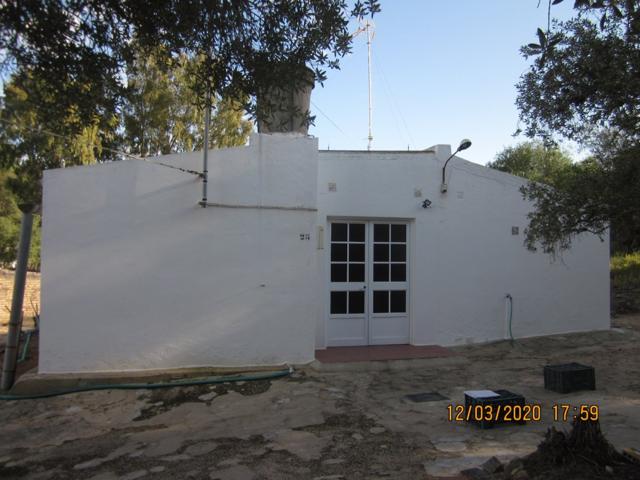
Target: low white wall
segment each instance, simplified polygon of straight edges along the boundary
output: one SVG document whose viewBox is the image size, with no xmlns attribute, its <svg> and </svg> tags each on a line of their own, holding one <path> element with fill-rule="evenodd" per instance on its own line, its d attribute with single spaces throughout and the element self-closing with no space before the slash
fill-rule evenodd
<svg viewBox="0 0 640 480">
<path fill-rule="evenodd" d="M 457 157 L 450 161 L 447 170 L 448 193 L 440 194 L 441 168 L 451 151 L 447 146 L 438 146 L 426 152 L 359 152 L 321 151 L 319 157 L 318 194 L 318 223 L 326 226 L 331 218 L 388 219 L 408 219 L 411 223 L 410 265 L 410 297 L 411 343 L 449 345 L 502 339 L 506 336 L 505 294 L 512 294 L 514 304 L 512 329 L 515 337 L 609 328 L 609 255 L 608 238 L 603 242 L 594 236 L 585 234 L 575 240 L 572 249 L 555 262 L 541 252 L 532 253 L 523 246 L 523 235 L 531 205 L 524 201 L 518 189 L 526 180 L 480 166 Z M 325 329 L 328 307 L 325 299 L 316 329 L 316 347 L 326 346 Z M 329 246 L 329 229 L 325 228 L 325 249 L 321 266 L 325 293 Z M 423 209 L 421 205 L 425 197 L 432 201 L 431 208 Z M 519 235 L 512 235 L 512 226 L 519 226 Z M 415 189 L 421 190 L 422 198 L 415 197 Z M 335 191 L 330 191 L 329 183 L 335 184 Z"/>
<path fill-rule="evenodd" d="M 236 366 L 307 362 L 313 359 L 314 337 L 318 301 L 317 256 L 313 240 L 300 240 L 300 234 L 312 234 L 316 220 L 315 211 L 199 207 L 202 183 L 196 176 L 150 162 L 126 161 L 109 164 L 45 171 L 44 179 L 42 259 L 42 312 L 39 371 L 45 373 L 130 370 L 200 366 Z M 317 140 L 308 138 L 273 135 L 255 135 L 249 146 L 210 152 L 209 201 L 235 205 L 262 205 L 314 209 L 316 205 L 317 162 Z M 200 171 L 202 153 L 159 157 L 156 161 Z"/>
</svg>

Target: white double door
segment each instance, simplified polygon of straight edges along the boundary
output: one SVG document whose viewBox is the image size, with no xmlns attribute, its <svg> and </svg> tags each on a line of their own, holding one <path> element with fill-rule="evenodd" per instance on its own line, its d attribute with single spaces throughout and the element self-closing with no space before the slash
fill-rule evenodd
<svg viewBox="0 0 640 480">
<path fill-rule="evenodd" d="M 329 241 L 329 287 L 327 331 L 327 346 L 373 345 L 380 344 L 408 344 L 410 335 L 408 308 L 408 270 L 407 266 L 409 227 L 407 223 L 348 221 L 335 221 L 330 223 Z"/>
</svg>

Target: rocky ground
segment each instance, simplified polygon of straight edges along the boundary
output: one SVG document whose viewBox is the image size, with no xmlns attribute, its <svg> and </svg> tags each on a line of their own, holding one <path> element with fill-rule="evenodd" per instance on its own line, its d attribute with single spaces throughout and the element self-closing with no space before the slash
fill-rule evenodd
<svg viewBox="0 0 640 480">
<path fill-rule="evenodd" d="M 364 367 L 355 371 L 331 372 L 306 369 L 282 379 L 158 390 L 116 390 L 81 393 L 47 399 L 0 403 L 0 478 L 59 479 L 237 479 L 427 479 L 459 475 L 460 470 L 487 467 L 470 475 L 481 475 L 495 466 L 497 478 L 531 478 L 524 463 L 512 460 L 535 451 L 550 426 L 568 430 L 570 422 L 553 422 L 552 407 L 557 403 L 599 405 L 603 433 L 619 449 L 640 445 L 640 315 L 616 318 L 612 331 L 563 335 L 457 348 L 457 356 L 442 362 L 416 362 L 407 368 L 373 371 Z M 504 388 L 524 395 L 527 402 L 541 405 L 542 421 L 483 430 L 463 422 L 449 421 L 447 405 L 463 403 L 463 390 Z M 543 389 L 542 366 L 570 360 L 595 366 L 597 390 L 562 395 Z M 436 391 L 447 399 L 414 404 L 405 395 Z M 617 479 L 615 471 L 602 473 Z"/>
</svg>

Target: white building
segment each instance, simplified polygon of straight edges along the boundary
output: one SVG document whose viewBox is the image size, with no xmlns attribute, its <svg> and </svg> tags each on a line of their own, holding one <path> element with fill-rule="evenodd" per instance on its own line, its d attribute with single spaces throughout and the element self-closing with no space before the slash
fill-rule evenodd
<svg viewBox="0 0 640 480">
<path fill-rule="evenodd" d="M 314 350 L 331 346 L 376 344 L 453 345 L 509 338 L 508 294 L 513 298 L 512 335 L 518 337 L 609 328 L 609 244 L 587 234 L 581 235 L 561 261 L 552 262 L 546 254 L 527 251 L 522 242 L 530 207 L 518 190 L 525 180 L 454 157 L 446 169 L 448 192 L 441 193 L 442 168 L 452 149 L 442 145 L 416 152 L 319 151 L 316 138 L 293 134 L 254 134 L 246 147 L 209 151 L 208 207 L 200 207 L 202 181 L 197 175 L 171 167 L 201 171 L 202 153 L 194 153 L 46 171 L 44 177 L 42 260 L 42 313 L 39 370 L 43 373 L 132 370 L 200 366 L 231 366 L 301 364 L 314 360 Z"/>
</svg>

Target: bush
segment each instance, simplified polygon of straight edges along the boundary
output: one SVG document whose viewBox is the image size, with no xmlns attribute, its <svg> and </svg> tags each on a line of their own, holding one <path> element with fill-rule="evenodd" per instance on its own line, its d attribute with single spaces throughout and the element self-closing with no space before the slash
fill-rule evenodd
<svg viewBox="0 0 640 480">
<path fill-rule="evenodd" d="M 640 252 L 634 252 L 636 253 L 615 255 L 610 260 L 611 271 L 613 275 L 613 281 L 614 287 L 623 288 L 636 288 L 640 287 Z"/>
<path fill-rule="evenodd" d="M 11 268 L 16 258 L 20 232 L 20 226 L 22 215 L 18 207 L 18 201 L 15 195 L 7 186 L 7 180 L 13 175 L 5 170 L 0 170 L 0 267 L 5 268 Z M 34 271 L 39 271 L 40 263 L 41 216 L 35 215 L 33 221 L 33 226 L 30 251 L 28 265 L 29 270 Z"/>
</svg>

